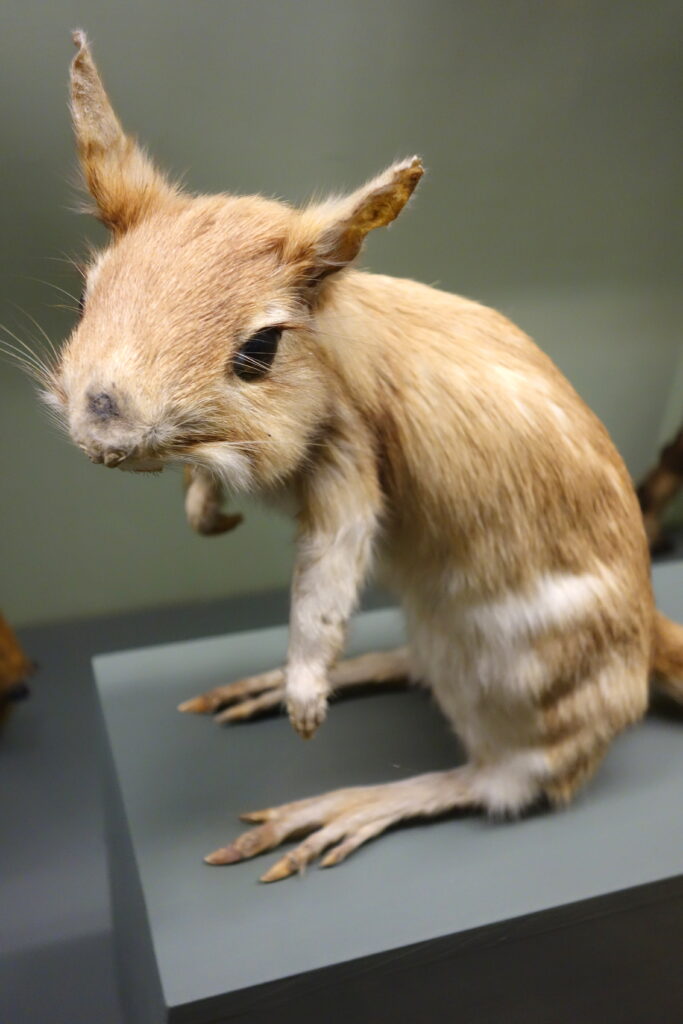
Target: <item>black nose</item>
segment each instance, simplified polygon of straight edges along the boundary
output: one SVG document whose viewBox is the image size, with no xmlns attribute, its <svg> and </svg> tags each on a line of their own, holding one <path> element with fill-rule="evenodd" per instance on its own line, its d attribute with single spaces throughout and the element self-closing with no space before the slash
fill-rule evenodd
<svg viewBox="0 0 683 1024">
<path fill-rule="evenodd" d="M 104 392 L 89 396 L 88 405 L 89 411 L 96 417 L 102 420 L 111 418 L 119 415 L 119 409 L 114 399 L 108 394 Z"/>
</svg>

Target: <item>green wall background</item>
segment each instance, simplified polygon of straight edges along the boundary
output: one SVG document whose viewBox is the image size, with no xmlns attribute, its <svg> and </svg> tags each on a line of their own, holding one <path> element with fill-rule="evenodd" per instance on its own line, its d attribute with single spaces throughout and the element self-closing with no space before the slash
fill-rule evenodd
<svg viewBox="0 0 683 1024">
<path fill-rule="evenodd" d="M 389 230 L 372 238 L 363 263 L 374 270 L 422 279 L 496 305 L 517 320 L 553 357 L 608 425 L 633 474 L 641 474 L 683 414 L 680 182 L 681 157 L 679 57 L 683 19 L 681 3 L 661 0 L 556 0 L 552 3 L 474 0 L 146 0 L 140 2 L 4 0 L 0 14 L 2 119 L 0 257 L 0 320 L 25 337 L 35 333 L 29 314 L 56 340 L 68 334 L 72 314 L 52 307 L 66 299 L 51 286 L 77 291 L 77 275 L 61 259 L 105 238 L 98 226 L 72 213 L 74 156 L 66 104 L 67 65 L 73 53 L 68 31 L 80 25 L 90 34 L 103 77 L 125 126 L 145 142 L 159 161 L 199 191 L 258 191 L 300 202 L 314 190 L 353 187 L 397 157 L 419 151 L 429 171 L 410 210 Z M 199 599 L 285 584 L 291 568 L 291 526 L 273 514 L 240 502 L 248 522 L 226 538 L 203 540 L 192 535 L 184 522 L 178 477 L 138 478 L 93 466 L 54 431 L 22 376 L 9 365 L 0 365 L 0 606 L 19 624 Z"/>
</svg>

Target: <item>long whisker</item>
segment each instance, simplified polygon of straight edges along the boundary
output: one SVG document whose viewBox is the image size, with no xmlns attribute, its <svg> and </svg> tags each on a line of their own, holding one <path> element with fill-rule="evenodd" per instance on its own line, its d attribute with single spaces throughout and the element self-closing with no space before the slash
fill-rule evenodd
<svg viewBox="0 0 683 1024">
<path fill-rule="evenodd" d="M 13 340 L 19 348 L 20 352 L 22 350 L 38 365 L 47 370 L 52 368 L 40 356 L 27 342 L 22 339 L 13 332 L 4 324 L 0 324 L 0 329 L 4 330 Z"/>
<path fill-rule="evenodd" d="M 83 259 L 72 255 L 62 250 L 61 256 L 45 256 L 43 258 L 49 261 L 63 263 L 69 265 L 79 273 L 83 277 L 85 273 L 85 263 Z"/>
<path fill-rule="evenodd" d="M 4 358 L 30 377 L 37 383 L 47 387 L 48 380 L 43 370 L 37 367 L 10 350 L 0 346 L 0 353 Z"/>
<path fill-rule="evenodd" d="M 50 366 L 39 354 L 5 325 L 0 323 L 0 328 L 11 338 L 14 344 L 5 338 L 0 340 L 4 354 L 10 358 L 33 376 L 44 383 L 48 383 L 53 379 L 54 367 Z"/>
<path fill-rule="evenodd" d="M 53 282 L 33 277 L 27 277 L 26 280 L 30 280 L 52 288 L 60 292 L 65 295 L 77 304 L 79 303 L 79 298 L 67 290 L 57 285 Z"/>
<path fill-rule="evenodd" d="M 12 350 L 18 354 L 26 363 L 30 362 L 37 367 L 46 370 L 50 369 L 45 364 L 32 349 L 25 345 L 21 345 L 12 344 L 8 341 L 4 339 L 3 343 L 8 351 Z"/>
<path fill-rule="evenodd" d="M 49 377 L 44 368 L 28 359 L 25 353 L 11 345 L 6 341 L 0 340 L 0 352 L 4 357 L 41 384 L 47 384 L 49 381 Z"/>
<path fill-rule="evenodd" d="M 14 303 L 16 309 L 30 320 L 38 330 L 47 344 L 53 368 L 58 363 L 59 357 L 58 351 L 51 339 L 43 328 L 33 316 L 28 311 L 17 305 Z"/>
<path fill-rule="evenodd" d="M 58 428 L 61 433 L 69 435 L 69 431 L 68 424 L 63 415 L 56 409 L 46 402 L 42 400 L 41 405 L 42 410 L 52 423 L 52 424 Z"/>
<path fill-rule="evenodd" d="M 67 311 L 71 313 L 78 314 L 81 312 L 80 308 L 75 306 L 59 303 L 47 304 L 47 308 L 52 309 L 57 309 L 61 311 Z"/>
</svg>

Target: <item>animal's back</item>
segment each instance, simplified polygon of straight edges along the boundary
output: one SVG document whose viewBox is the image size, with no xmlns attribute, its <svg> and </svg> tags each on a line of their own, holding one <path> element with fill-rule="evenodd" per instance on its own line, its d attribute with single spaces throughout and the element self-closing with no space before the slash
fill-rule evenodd
<svg viewBox="0 0 683 1024">
<path fill-rule="evenodd" d="M 565 800 L 593 769 L 614 734 L 641 716 L 646 706 L 651 658 L 653 611 L 647 550 L 636 499 L 625 468 L 606 431 L 547 356 L 502 315 L 476 303 L 410 282 L 361 274 L 351 276 L 329 321 L 344 325 L 349 339 L 344 361 L 347 387 L 362 400 L 370 430 L 381 440 L 387 491 L 384 563 L 406 609 L 416 673 L 428 682 L 465 744 L 472 762 L 489 767 L 477 777 L 481 798 L 489 808 L 512 812 L 540 788 L 553 800 Z M 352 335 L 351 324 L 362 309 L 367 333 Z"/>
<path fill-rule="evenodd" d="M 498 312 L 477 303 L 410 281 L 353 272 L 335 294 L 322 320 L 336 336 L 334 348 L 347 391 L 362 406 L 368 426 L 378 440 L 388 496 L 386 515 L 388 536 L 397 540 L 395 555 L 399 560 L 402 546 L 424 566 L 424 558 L 453 556 L 470 585 L 484 594 L 523 585 L 541 572 L 583 572 L 609 565 L 614 572 L 634 572 L 640 582 L 649 578 L 649 562 L 639 509 L 627 471 L 606 430 L 552 362 L 523 332 Z"/>
</svg>

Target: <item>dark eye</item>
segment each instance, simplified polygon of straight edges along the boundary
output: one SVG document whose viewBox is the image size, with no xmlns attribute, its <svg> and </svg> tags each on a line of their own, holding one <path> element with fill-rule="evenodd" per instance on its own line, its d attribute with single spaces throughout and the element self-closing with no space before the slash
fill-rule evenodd
<svg viewBox="0 0 683 1024">
<path fill-rule="evenodd" d="M 244 381 L 253 381 L 264 377 L 268 372 L 274 360 L 283 328 L 279 327 L 269 327 L 261 330 L 248 339 L 235 354 L 233 361 L 233 367 L 235 375 Z"/>
</svg>

